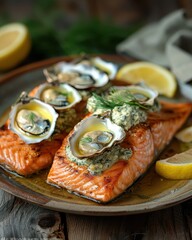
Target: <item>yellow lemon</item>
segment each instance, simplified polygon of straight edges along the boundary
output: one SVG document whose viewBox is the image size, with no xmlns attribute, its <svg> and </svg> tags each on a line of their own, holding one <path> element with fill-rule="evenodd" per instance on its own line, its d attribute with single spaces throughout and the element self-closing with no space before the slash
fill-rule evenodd
<svg viewBox="0 0 192 240">
<path fill-rule="evenodd" d="M 147 62 L 136 62 L 134 63 L 130 63 L 125 65 L 121 67 L 117 73 L 116 78 L 118 80 L 124 80 L 132 84 L 135 84 L 141 82 L 145 83 L 146 85 L 155 90 L 159 92 L 159 93 L 168 97 L 173 97 L 176 91 L 177 85 L 176 80 L 174 76 L 171 72 L 164 68 L 155 64 L 154 64 Z"/>
<path fill-rule="evenodd" d="M 192 149 L 189 150 L 184 152 L 173 156 L 164 160 L 160 160 L 156 162 L 156 164 L 155 168 L 157 173 L 161 176 L 165 178 L 174 180 L 185 179 L 192 179 Z"/>
<path fill-rule="evenodd" d="M 29 35 L 28 30 L 23 24 L 17 23 L 11 23 L 13 24 L 8 24 L 2 27 L 0 27 L 0 70 L 2 71 L 10 69 L 16 66 L 25 59 L 28 54 L 30 50 L 31 43 Z"/>
<path fill-rule="evenodd" d="M 192 126 L 191 126 L 189 127 L 188 127 L 184 129 L 177 133 L 175 137 L 179 140 L 183 142 L 189 143 L 187 142 L 192 142 Z"/>
</svg>

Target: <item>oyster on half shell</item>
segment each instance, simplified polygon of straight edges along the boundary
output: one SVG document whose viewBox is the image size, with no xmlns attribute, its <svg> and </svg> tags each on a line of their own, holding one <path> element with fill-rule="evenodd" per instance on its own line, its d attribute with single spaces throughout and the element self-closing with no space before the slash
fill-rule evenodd
<svg viewBox="0 0 192 240">
<path fill-rule="evenodd" d="M 47 139 L 51 136 L 54 131 L 56 122 L 58 115 L 52 106 L 41 101 L 37 99 L 28 97 L 26 93 L 23 93 L 21 96 L 19 101 L 14 105 L 12 107 L 9 117 L 10 121 L 9 125 L 9 129 L 18 135 L 22 140 L 28 144 L 36 143 L 40 142 L 45 139 Z"/>
<path fill-rule="evenodd" d="M 43 83 L 45 84 L 41 84 L 35 96 L 44 102 L 49 104 L 53 106 L 56 110 L 62 110 L 70 108 L 75 105 L 82 100 L 82 98 L 78 91 L 74 88 L 67 84 L 58 84 L 54 85 L 50 83 Z"/>
<path fill-rule="evenodd" d="M 43 71 L 46 77 L 48 82 L 56 82 L 65 83 L 69 84 L 77 89 L 83 90 L 84 89 L 94 88 L 101 87 L 107 84 L 110 79 L 114 77 L 117 71 L 117 67 L 115 64 L 108 62 L 105 61 L 100 58 L 82 58 L 80 60 L 68 63 L 69 62 L 60 62 L 48 68 Z"/>
<path fill-rule="evenodd" d="M 105 150 L 113 146 L 114 144 L 119 143 L 124 139 L 126 134 L 125 133 L 124 129 L 119 126 L 115 124 L 107 117 L 103 117 L 99 115 L 93 115 L 83 120 L 74 127 L 74 131 L 72 134 L 69 139 L 69 144 L 71 151 L 74 156 L 79 158 L 92 157 L 101 153 Z"/>
<path fill-rule="evenodd" d="M 109 79 L 113 79 L 115 76 L 117 72 L 118 66 L 115 64 L 111 62 L 106 61 L 99 57 L 92 57 L 92 58 L 87 56 L 83 56 L 82 58 L 76 60 L 75 63 L 78 64 L 90 65 L 98 69 L 98 70 L 103 72 L 108 75 Z"/>
<path fill-rule="evenodd" d="M 144 105 L 148 105 L 151 106 L 153 105 L 155 101 L 158 96 L 158 92 L 155 90 L 153 90 L 145 86 L 134 85 L 130 85 L 130 86 L 115 87 L 118 91 L 122 91 L 123 95 L 126 92 L 130 93 L 138 102 Z"/>
</svg>

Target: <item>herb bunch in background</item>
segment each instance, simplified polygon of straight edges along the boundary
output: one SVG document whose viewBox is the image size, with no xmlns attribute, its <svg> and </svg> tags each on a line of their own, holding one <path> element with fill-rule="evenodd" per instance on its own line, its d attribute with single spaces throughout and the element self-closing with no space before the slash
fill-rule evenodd
<svg viewBox="0 0 192 240">
<path fill-rule="evenodd" d="M 90 53 L 115 53 L 115 46 L 135 31 L 139 27 L 135 26 L 130 26 L 126 28 L 116 26 L 107 22 L 103 22 L 97 19 L 83 19 L 71 27 L 65 32 L 61 31 L 58 35 L 58 39 L 61 44 L 64 54 L 71 55 L 69 54 Z"/>
<path fill-rule="evenodd" d="M 32 49 L 29 58 L 30 62 L 44 59 L 56 56 L 60 56 L 67 55 L 85 53 L 89 54 L 92 53 L 105 53 L 112 54 L 116 52 L 115 49 L 116 45 L 133 33 L 140 27 L 139 24 L 133 24 L 125 28 L 124 27 L 116 26 L 112 23 L 106 22 L 96 19 L 80 19 L 76 24 L 70 24 L 66 21 L 64 12 L 58 9 L 55 0 L 38 0 L 34 5 L 31 16 L 21 21 L 28 27 L 32 41 Z M 11 21 L 11 17 L 7 14 L 0 16 L 0 26 Z"/>
</svg>

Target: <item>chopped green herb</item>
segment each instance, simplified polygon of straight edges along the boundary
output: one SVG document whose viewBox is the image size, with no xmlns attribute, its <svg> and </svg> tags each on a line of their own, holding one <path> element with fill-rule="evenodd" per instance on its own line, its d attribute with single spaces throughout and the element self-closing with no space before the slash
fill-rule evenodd
<svg viewBox="0 0 192 240">
<path fill-rule="evenodd" d="M 92 142 L 92 138 L 88 136 L 86 137 L 82 137 L 80 140 L 81 143 L 84 144 Z"/>
<path fill-rule="evenodd" d="M 125 104 L 133 106 L 137 106 L 143 109 L 147 109 L 150 107 L 143 104 L 139 103 L 139 101 L 135 98 L 133 94 L 132 94 L 126 90 L 122 91 L 116 91 L 114 88 L 110 93 L 110 95 L 106 97 L 107 96 L 100 96 L 95 93 L 93 93 L 93 95 L 95 98 L 97 102 L 96 103 L 96 109 L 107 109 L 111 110 L 116 107 L 119 106 L 121 106 Z"/>
<path fill-rule="evenodd" d="M 56 92 L 58 95 L 62 95 L 66 97 L 68 97 L 71 93 L 59 91 L 60 90 L 56 90 Z"/>
<path fill-rule="evenodd" d="M 32 123 L 33 124 L 34 124 L 36 116 L 35 113 L 31 112 L 30 111 L 29 118 L 29 119 Z"/>
</svg>

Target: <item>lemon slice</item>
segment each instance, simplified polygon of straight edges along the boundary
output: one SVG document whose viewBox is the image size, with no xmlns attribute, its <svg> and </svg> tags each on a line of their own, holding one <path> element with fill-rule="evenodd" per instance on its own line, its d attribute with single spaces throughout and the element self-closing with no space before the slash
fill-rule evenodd
<svg viewBox="0 0 192 240">
<path fill-rule="evenodd" d="M 27 29 L 23 24 L 17 23 L 13 23 L 4 26 L 0 28 L 0 70 L 7 70 L 12 68 L 18 65 L 21 61 L 25 59 L 28 54 L 29 53 L 31 44 L 29 34 Z"/>
<path fill-rule="evenodd" d="M 147 62 L 138 62 L 134 63 L 130 63 L 125 65 L 121 68 L 119 70 L 117 73 L 116 78 L 118 80 L 124 80 L 132 84 L 135 84 L 140 82 L 144 82 L 146 85 L 155 90 L 159 92 L 158 93 L 168 97 L 173 97 L 176 91 L 177 85 L 176 80 L 174 76 L 171 72 L 166 69 L 155 64 L 154 64 Z"/>
<path fill-rule="evenodd" d="M 156 164 L 155 168 L 157 173 L 161 176 L 165 178 L 174 180 L 185 179 L 192 179 L 192 149 L 189 150 L 179 154 L 177 154 L 172 157 L 168 158 L 164 160 L 160 160 L 156 162 Z"/>
<path fill-rule="evenodd" d="M 191 126 L 189 127 L 188 127 L 182 130 L 175 135 L 175 137 L 179 140 L 183 142 L 187 142 L 186 143 L 192 142 L 192 126 Z"/>
</svg>

